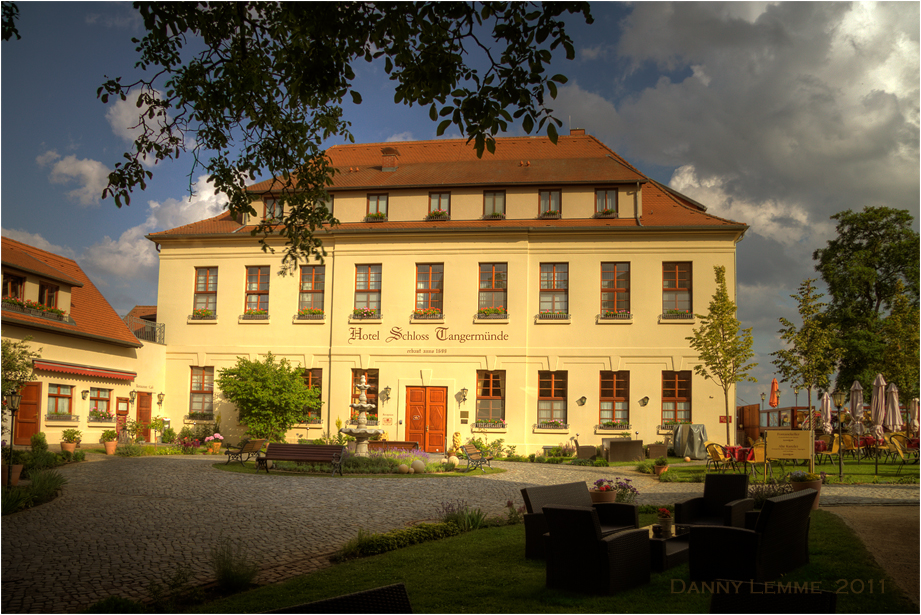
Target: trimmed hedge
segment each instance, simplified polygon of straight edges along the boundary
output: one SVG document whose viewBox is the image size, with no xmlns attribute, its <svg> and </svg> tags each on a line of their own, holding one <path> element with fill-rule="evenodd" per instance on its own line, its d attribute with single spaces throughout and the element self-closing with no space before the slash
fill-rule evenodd
<svg viewBox="0 0 921 615">
<path fill-rule="evenodd" d="M 361 530 L 357 537 L 349 542 L 333 557 L 333 561 L 342 561 L 350 559 L 375 555 L 417 544 L 458 535 L 464 532 L 454 523 L 435 523 L 433 524 L 420 524 L 409 528 L 396 530 L 381 534 L 364 534 Z"/>
</svg>

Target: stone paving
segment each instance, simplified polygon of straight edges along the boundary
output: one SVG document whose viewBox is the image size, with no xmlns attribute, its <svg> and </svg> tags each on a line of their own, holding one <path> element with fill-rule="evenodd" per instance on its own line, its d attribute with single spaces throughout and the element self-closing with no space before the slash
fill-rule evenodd
<svg viewBox="0 0 921 615">
<path fill-rule="evenodd" d="M 553 484 L 618 476 L 632 479 L 640 492 L 639 504 L 667 504 L 700 494 L 703 484 L 664 483 L 626 468 L 598 468 L 496 462 L 506 473 L 456 479 L 434 478 L 340 478 L 241 474 L 213 470 L 214 457 L 154 457 L 126 458 L 87 454 L 87 462 L 60 468 L 69 481 L 63 496 L 45 505 L 2 518 L 2 613 L 75 613 L 110 594 L 145 600 L 150 582 L 164 583 L 181 563 L 191 568 L 196 585 L 214 580 L 208 563 L 211 546 L 225 538 L 248 549 L 264 568 L 257 581 L 268 584 L 329 566 L 328 556 L 361 530 L 381 533 L 421 520 L 435 520 L 439 503 L 462 500 L 491 514 L 503 514 L 507 499 L 521 504 L 520 488 L 528 485 Z M 822 506 L 874 504 L 919 505 L 918 485 L 822 486 Z"/>
</svg>

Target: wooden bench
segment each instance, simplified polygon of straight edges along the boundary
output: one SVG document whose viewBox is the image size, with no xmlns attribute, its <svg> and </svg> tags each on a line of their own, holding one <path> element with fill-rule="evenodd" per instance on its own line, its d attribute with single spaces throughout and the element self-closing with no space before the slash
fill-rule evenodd
<svg viewBox="0 0 921 615">
<path fill-rule="evenodd" d="M 420 450 L 418 442 L 412 441 L 379 441 L 371 440 L 367 442 L 369 450 L 381 451 L 394 449 L 411 451 L 414 450 Z"/>
<path fill-rule="evenodd" d="M 242 465 L 252 457 L 257 456 L 267 441 L 266 439 L 260 439 L 258 440 L 244 440 L 241 444 L 236 447 L 228 447 L 225 453 L 229 457 L 225 465 L 233 461 L 239 461 Z"/>
<path fill-rule="evenodd" d="M 257 457 L 257 474 L 260 468 L 265 470 L 268 475 L 268 461 L 321 462 L 331 463 L 332 468 L 333 477 L 337 470 L 343 476 L 342 463 L 346 450 L 344 446 L 336 445 L 313 445 L 301 444 L 269 443 L 265 453 Z"/>
<path fill-rule="evenodd" d="M 493 456 L 483 455 L 481 451 L 471 444 L 461 446 L 461 450 L 467 459 L 468 463 L 466 471 L 473 469 L 479 468 L 485 473 L 484 465 L 490 467 L 491 467 L 490 462 L 493 458 Z"/>
</svg>

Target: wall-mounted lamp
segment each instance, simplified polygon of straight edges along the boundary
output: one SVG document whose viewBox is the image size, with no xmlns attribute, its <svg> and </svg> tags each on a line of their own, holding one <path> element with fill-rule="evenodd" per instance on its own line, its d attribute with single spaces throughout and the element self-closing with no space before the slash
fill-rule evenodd
<svg viewBox="0 0 921 615">
<path fill-rule="evenodd" d="M 641 407 L 645 407 L 648 403 L 649 401 L 649 397 L 647 396 L 639 400 L 639 402 L 638 402 Z"/>
<path fill-rule="evenodd" d="M 157 398 L 158 406 L 162 406 L 165 397 L 165 393 L 160 392 L 157 396 Z"/>
<path fill-rule="evenodd" d="M 83 390 L 81 393 L 81 397 L 84 401 L 85 400 L 88 398 L 89 394 L 89 390 Z"/>
<path fill-rule="evenodd" d="M 460 391 L 461 398 L 461 402 L 466 402 L 467 398 L 468 390 L 467 388 L 462 388 Z"/>
<path fill-rule="evenodd" d="M 583 396 L 579 398 L 576 403 L 580 406 L 584 406 L 587 400 L 588 399 L 584 396 Z"/>
<path fill-rule="evenodd" d="M 134 390 L 133 390 L 129 392 L 130 403 L 134 403 L 136 398 L 137 392 Z"/>
<path fill-rule="evenodd" d="M 391 387 L 387 386 L 382 390 L 380 392 L 379 397 L 382 402 L 386 402 L 390 399 Z"/>
</svg>

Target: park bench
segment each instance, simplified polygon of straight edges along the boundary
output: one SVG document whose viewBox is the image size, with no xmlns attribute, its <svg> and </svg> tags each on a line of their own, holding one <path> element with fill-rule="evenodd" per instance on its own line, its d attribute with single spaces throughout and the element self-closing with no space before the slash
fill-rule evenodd
<svg viewBox="0 0 921 615">
<path fill-rule="evenodd" d="M 242 465 L 252 457 L 257 456 L 267 441 L 266 439 L 260 439 L 256 440 L 245 440 L 236 447 L 228 447 L 225 453 L 228 457 L 226 465 L 233 461 L 239 461 Z"/>
<path fill-rule="evenodd" d="M 397 449 L 411 451 L 420 449 L 418 442 L 412 441 L 393 441 L 371 440 L 367 442 L 369 450 L 379 451 Z"/>
<path fill-rule="evenodd" d="M 301 444 L 269 443 L 265 453 L 257 456 L 257 474 L 260 468 L 265 470 L 268 475 L 268 461 L 283 461 L 331 463 L 333 477 L 337 470 L 343 476 L 342 463 L 346 450 L 344 446 L 338 445 L 313 445 Z"/>
<path fill-rule="evenodd" d="M 483 455 L 481 451 L 471 444 L 461 446 L 461 450 L 467 459 L 468 463 L 466 471 L 473 469 L 480 468 L 485 474 L 485 469 L 483 466 L 491 467 L 490 462 L 494 457 L 487 455 Z"/>
</svg>

